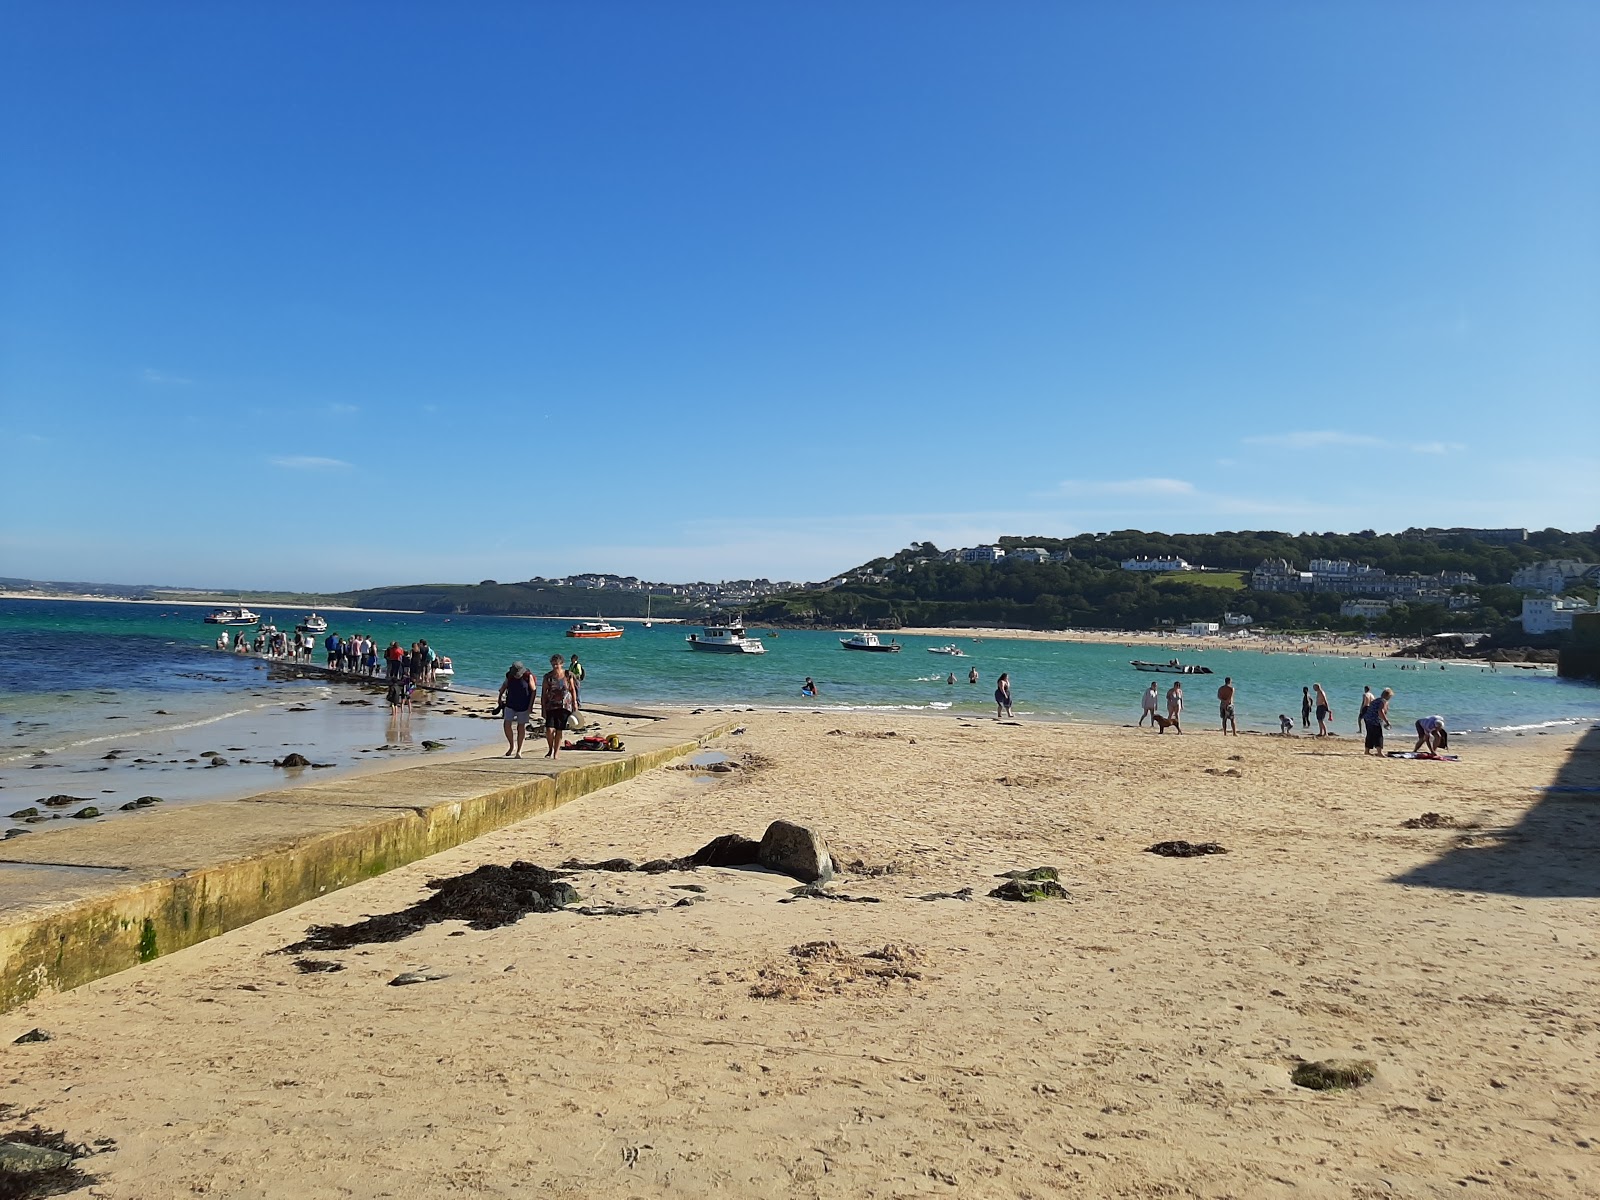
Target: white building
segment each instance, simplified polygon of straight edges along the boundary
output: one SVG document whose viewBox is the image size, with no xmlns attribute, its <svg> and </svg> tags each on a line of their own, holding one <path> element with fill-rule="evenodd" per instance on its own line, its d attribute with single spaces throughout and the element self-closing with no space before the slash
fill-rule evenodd
<svg viewBox="0 0 1600 1200">
<path fill-rule="evenodd" d="M 1340 606 L 1340 615 L 1346 617 L 1377 618 L 1387 615 L 1391 606 L 1389 601 L 1378 599 L 1344 600 Z"/>
<path fill-rule="evenodd" d="M 1187 561 L 1179 557 L 1159 558 L 1136 557 L 1125 560 L 1121 563 L 1121 569 L 1129 571 L 1160 572 L 1186 572 L 1194 569 Z"/>
<path fill-rule="evenodd" d="M 1050 552 L 1040 547 L 1021 547 L 1009 551 L 1006 556 L 1012 559 L 1036 563 L 1050 560 Z"/>
<path fill-rule="evenodd" d="M 1587 580 L 1600 582 L 1600 564 L 1593 564 L 1576 560 L 1549 560 L 1516 570 L 1511 577 L 1511 585 L 1516 588 L 1547 593 L 1559 593 L 1575 580 Z"/>
<path fill-rule="evenodd" d="M 1578 598 L 1552 597 L 1524 597 L 1522 606 L 1521 621 L 1524 633 L 1532 635 L 1571 630 L 1575 615 L 1592 611 L 1592 606 Z"/>
<path fill-rule="evenodd" d="M 1224 623 L 1229 626 L 1234 627 L 1243 627 L 1253 624 L 1253 617 L 1247 614 L 1228 612 L 1224 614 Z"/>
<path fill-rule="evenodd" d="M 1179 631 L 1189 636 L 1213 636 L 1220 633 L 1220 625 L 1215 622 L 1193 622 L 1184 627 Z"/>
<path fill-rule="evenodd" d="M 991 563 L 996 562 L 1006 557 L 1006 551 L 997 545 L 982 545 L 961 550 L 961 561 L 968 563 Z"/>
</svg>

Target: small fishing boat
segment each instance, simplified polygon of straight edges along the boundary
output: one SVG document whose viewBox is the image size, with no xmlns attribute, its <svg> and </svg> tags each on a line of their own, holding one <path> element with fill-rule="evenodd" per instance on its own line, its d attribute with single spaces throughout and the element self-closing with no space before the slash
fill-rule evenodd
<svg viewBox="0 0 1600 1200">
<path fill-rule="evenodd" d="M 204 618 L 205 623 L 234 626 L 255 625 L 261 620 L 260 616 L 242 605 L 215 610 Z"/>
<path fill-rule="evenodd" d="M 932 647 L 928 648 L 928 652 L 933 654 L 960 657 L 965 657 L 966 653 L 954 644 L 949 644 L 941 647 Z"/>
<path fill-rule="evenodd" d="M 1212 668 L 1201 665 L 1189 665 L 1181 664 L 1178 660 L 1174 659 L 1166 663 L 1154 663 L 1141 660 L 1132 660 L 1131 665 L 1137 670 L 1141 671 L 1190 675 L 1213 674 Z"/>
<path fill-rule="evenodd" d="M 869 632 L 860 632 L 847 639 L 840 639 L 842 649 L 857 651 L 899 653 L 902 648 L 897 641 L 892 640 L 888 643 L 882 643 L 876 634 Z"/>
<path fill-rule="evenodd" d="M 710 624 L 703 626 L 701 635 L 690 634 L 686 640 L 690 650 L 721 653 L 764 654 L 766 650 L 760 639 L 749 637 L 741 621 L 734 620 L 723 624 Z"/>
<path fill-rule="evenodd" d="M 313 611 L 294 627 L 298 633 L 321 634 L 326 632 L 328 628 L 328 621 Z"/>
<path fill-rule="evenodd" d="M 595 621 L 577 622 L 566 631 L 565 636 L 572 638 L 595 639 L 613 639 L 622 637 L 625 630 L 600 619 Z"/>
</svg>

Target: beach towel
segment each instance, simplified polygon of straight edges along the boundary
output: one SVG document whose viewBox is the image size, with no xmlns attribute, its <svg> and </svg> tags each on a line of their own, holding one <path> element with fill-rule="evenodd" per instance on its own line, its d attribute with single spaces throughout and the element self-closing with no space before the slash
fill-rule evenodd
<svg viewBox="0 0 1600 1200">
<path fill-rule="evenodd" d="M 1413 752 L 1391 751 L 1386 754 L 1390 759 L 1420 760 L 1454 762 L 1460 761 L 1459 756 L 1455 755 L 1445 755 L 1423 752 Z"/>
</svg>

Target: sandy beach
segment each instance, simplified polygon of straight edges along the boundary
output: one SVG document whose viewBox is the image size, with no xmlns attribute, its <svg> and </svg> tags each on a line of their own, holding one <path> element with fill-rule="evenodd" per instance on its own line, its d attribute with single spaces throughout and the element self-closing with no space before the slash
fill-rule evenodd
<svg viewBox="0 0 1600 1200">
<path fill-rule="evenodd" d="M 1600 786 L 1595 734 L 1532 736 L 1463 750 L 1460 763 L 1370 761 L 1352 739 L 1222 737 L 1211 731 L 1162 736 L 1125 728 L 761 713 L 718 744 L 741 767 L 722 776 L 666 768 L 191 949 L 0 1017 L 9 1104 L 78 1141 L 115 1138 L 116 1149 L 86 1161 L 104 1197 L 771 1196 L 1585 1197 L 1599 1169 L 1600 894 L 1593 795 L 1540 788 Z M 757 836 L 777 816 L 813 823 L 845 869 L 829 890 L 878 903 L 789 898 L 794 879 L 754 870 L 574 875 L 584 905 L 638 907 L 640 915 L 543 914 L 482 932 L 445 922 L 395 942 L 315 955 L 344 969 L 303 976 L 280 950 L 316 925 L 396 911 L 426 895 L 425 881 L 494 863 L 678 856 L 730 830 Z M 1297 1060 L 1370 1059 L 1376 1078 L 1360 1090 L 1314 1094 L 1288 1081 Z M 1023 905 L 987 898 L 1002 871 L 1056 866 L 1070 898 Z M 1177 860 L 1145 852 L 1164 839 L 1220 843 L 1228 853 Z M 387 982 L 419 968 L 442 977 L 412 987 Z M 1403 827 L 1428 812 L 1448 818 L 1443 828 Z M 10 1044 L 36 1026 L 52 1041 Z M 974 899 L 922 899 L 967 888 Z"/>
<path fill-rule="evenodd" d="M 1166 648 L 1170 650 L 1251 649 L 1263 652 L 1388 657 L 1409 643 L 1389 638 L 1368 639 L 1336 635 L 1315 636 L 1259 631 L 1242 634 L 1236 631 L 1205 637 L 1149 632 L 1110 630 L 1033 630 L 990 627 L 908 627 L 894 631 L 893 636 L 925 636 L 955 640 L 987 638 L 1069 642 L 1084 644 Z"/>
</svg>

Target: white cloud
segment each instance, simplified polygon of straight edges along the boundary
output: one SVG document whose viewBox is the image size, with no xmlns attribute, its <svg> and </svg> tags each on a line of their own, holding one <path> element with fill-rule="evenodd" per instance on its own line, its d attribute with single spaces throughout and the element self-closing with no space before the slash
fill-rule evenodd
<svg viewBox="0 0 1600 1200">
<path fill-rule="evenodd" d="M 313 456 L 281 456 L 267 459 L 271 464 L 281 468 L 297 470 L 313 470 L 346 469 L 352 465 L 342 460 L 332 458 Z"/>
<path fill-rule="evenodd" d="M 330 405 L 328 410 L 331 415 L 338 416 L 347 416 L 356 414 L 360 411 L 359 406 L 343 403 L 334 403 Z"/>
<path fill-rule="evenodd" d="M 1348 447 L 1382 447 L 1388 444 L 1383 439 L 1369 435 L 1356 434 L 1330 430 L 1315 431 L 1298 431 L 1250 436 L 1242 439 L 1243 444 L 1298 450 L 1314 449 L 1333 446 Z"/>
<path fill-rule="evenodd" d="M 150 368 L 144 368 L 140 374 L 144 382 L 157 385 L 183 386 L 193 384 L 192 379 Z"/>
<path fill-rule="evenodd" d="M 1436 455 L 1445 455 L 1465 450 L 1466 446 L 1462 443 L 1438 441 L 1433 441 L 1415 444 L 1410 448 L 1417 453 Z"/>
<path fill-rule="evenodd" d="M 1066 480 L 1046 494 L 1068 496 L 1165 496 L 1192 495 L 1196 493 L 1195 485 L 1187 481 L 1160 477 L 1107 481 Z"/>
</svg>

